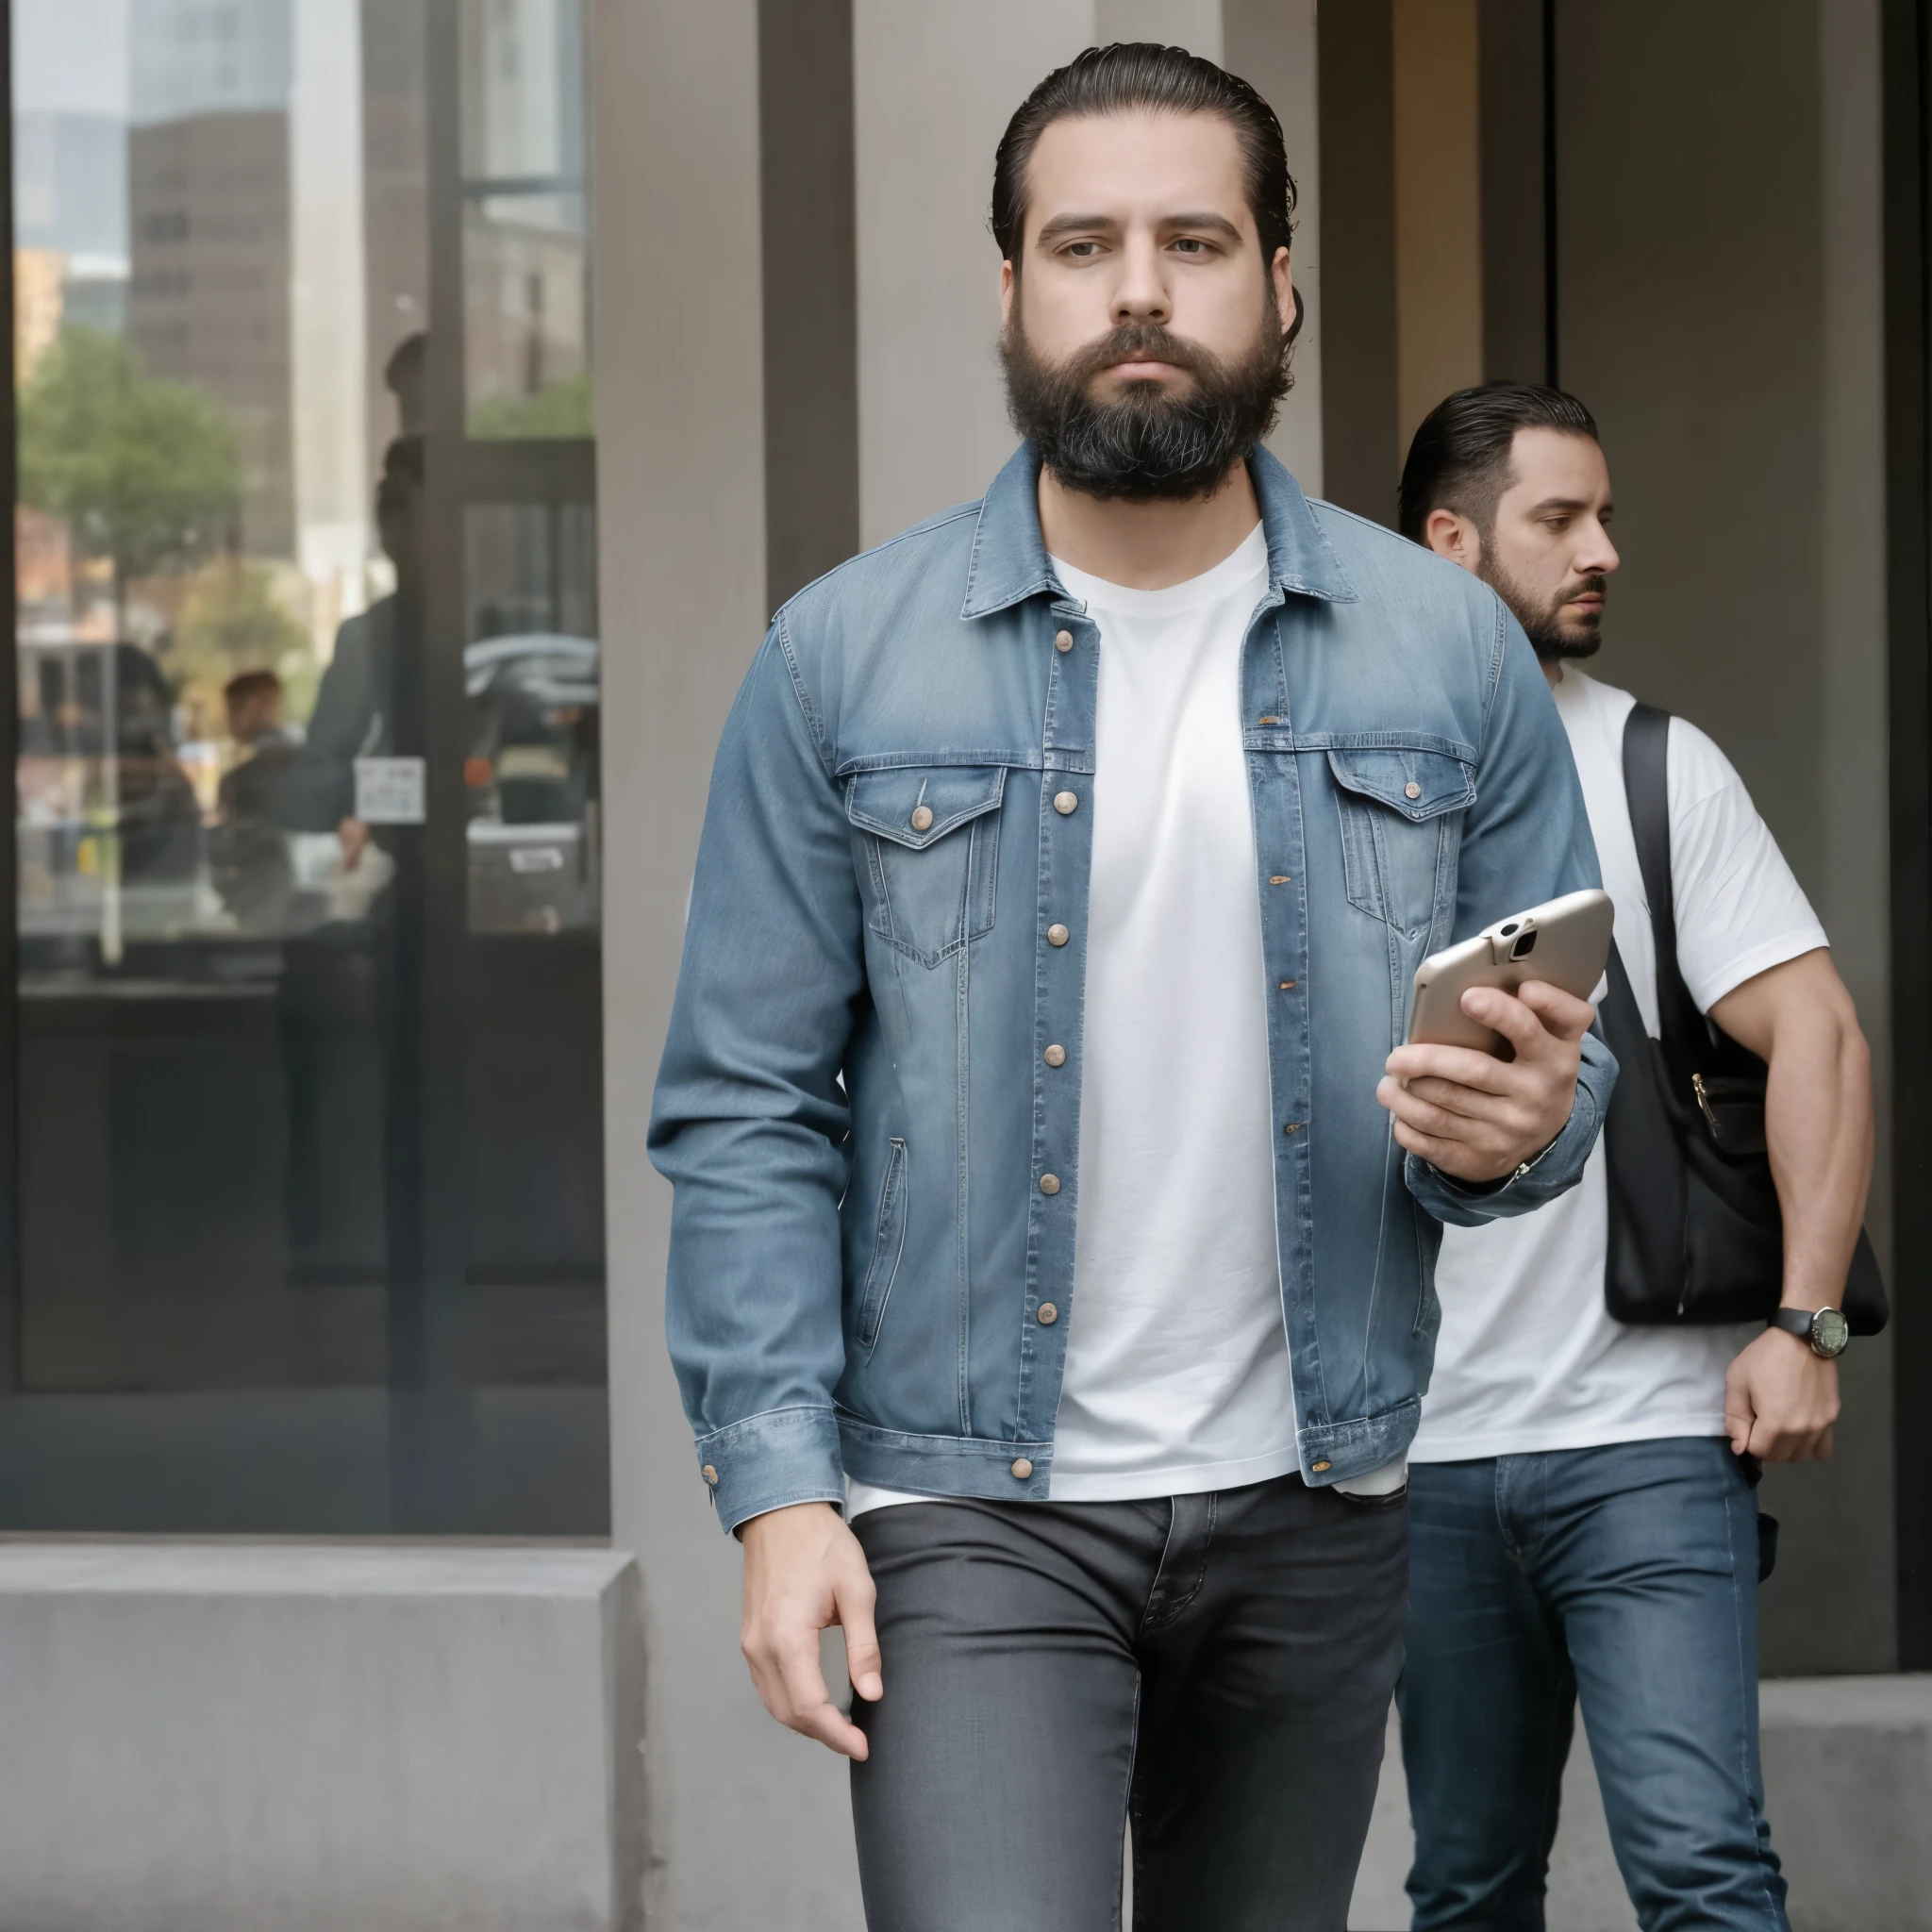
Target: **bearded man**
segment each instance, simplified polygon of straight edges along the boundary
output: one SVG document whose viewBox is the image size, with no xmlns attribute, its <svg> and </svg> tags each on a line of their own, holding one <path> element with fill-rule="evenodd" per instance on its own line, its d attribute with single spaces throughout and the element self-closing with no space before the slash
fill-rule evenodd
<svg viewBox="0 0 1932 1932">
<path fill-rule="evenodd" d="M 994 162 L 1006 371 L 1021 447 L 986 493 L 834 572 L 777 613 L 719 749 L 650 1144 L 675 1189 L 668 1328 L 704 1483 L 746 1553 L 742 1647 L 772 1715 L 848 1757 L 868 1924 L 876 1932 L 1098 1932 L 1120 1923 L 1123 1839 L 1131 1819 L 1137 1925 L 1341 1929 L 1367 1826 L 1403 1641 L 1406 1463 L 1437 1325 L 1429 1274 L 1442 1224 L 1524 1212 L 1574 1184 L 1594 1141 L 1614 1072 L 1584 1005 L 1546 986 L 1470 994 L 1468 1010 L 1514 1042 L 1514 1060 L 1400 1043 L 1412 974 L 1426 951 L 1598 877 L 1587 820 L 1556 711 L 1524 635 L 1488 586 L 1378 528 L 1307 499 L 1260 446 L 1287 388 L 1292 193 L 1276 117 L 1248 85 L 1174 48 L 1094 49 L 1047 77 L 1013 116 Z M 854 1709 L 827 1697 L 818 1636 L 842 1624 Z"/>
</svg>

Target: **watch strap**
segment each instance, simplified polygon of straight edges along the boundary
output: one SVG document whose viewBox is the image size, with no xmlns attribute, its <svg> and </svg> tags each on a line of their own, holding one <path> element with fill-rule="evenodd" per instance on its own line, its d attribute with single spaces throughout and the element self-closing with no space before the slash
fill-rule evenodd
<svg viewBox="0 0 1932 1932">
<path fill-rule="evenodd" d="M 1784 1330 L 1809 1343 L 1812 1338 L 1814 1315 L 1809 1311 L 1779 1306 L 1770 1316 L 1767 1325 Z"/>
</svg>

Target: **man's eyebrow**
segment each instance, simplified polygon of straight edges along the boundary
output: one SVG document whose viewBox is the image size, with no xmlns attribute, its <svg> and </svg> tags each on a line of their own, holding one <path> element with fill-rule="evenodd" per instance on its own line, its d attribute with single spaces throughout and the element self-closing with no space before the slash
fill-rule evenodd
<svg viewBox="0 0 1932 1932">
<path fill-rule="evenodd" d="M 1111 229 L 1119 225 L 1114 218 L 1099 214 L 1067 213 L 1054 217 L 1042 224 L 1036 236 L 1036 242 L 1044 242 L 1069 233 Z"/>
<path fill-rule="evenodd" d="M 1554 510 L 1576 511 L 1589 508 L 1588 500 L 1550 495 L 1532 507 L 1528 512 L 1532 516 Z M 1607 512 L 1611 508 L 1607 504 L 1604 508 Z"/>
<path fill-rule="evenodd" d="M 1075 212 L 1058 215 L 1044 222 L 1037 232 L 1036 242 L 1043 244 L 1074 233 L 1089 233 L 1117 229 L 1120 222 L 1113 216 Z M 1241 232 L 1237 224 L 1221 214 L 1210 212 L 1187 212 L 1162 217 L 1158 225 L 1164 229 L 1179 229 L 1211 232 L 1238 242 Z"/>
</svg>

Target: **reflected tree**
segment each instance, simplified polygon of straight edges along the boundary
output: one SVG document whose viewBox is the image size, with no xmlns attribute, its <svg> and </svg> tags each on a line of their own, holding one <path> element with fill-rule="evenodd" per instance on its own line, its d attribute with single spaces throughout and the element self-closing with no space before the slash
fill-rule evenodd
<svg viewBox="0 0 1932 1932">
<path fill-rule="evenodd" d="M 110 559 L 118 621 L 124 630 L 127 588 L 136 577 L 190 567 L 229 542 L 240 507 L 240 474 L 229 426 L 218 402 L 192 386 L 150 378 L 125 340 L 106 331 L 71 325 L 40 360 L 19 397 L 20 489 L 23 501 L 69 524 L 78 553 Z"/>
</svg>

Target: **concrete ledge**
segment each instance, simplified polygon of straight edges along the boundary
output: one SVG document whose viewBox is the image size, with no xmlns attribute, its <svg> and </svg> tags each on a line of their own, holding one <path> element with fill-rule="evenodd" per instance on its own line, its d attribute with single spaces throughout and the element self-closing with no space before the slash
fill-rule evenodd
<svg viewBox="0 0 1932 1932">
<path fill-rule="evenodd" d="M 637 1922 L 641 1877 L 641 1647 L 639 1574 L 628 1557 L 599 1550 L 375 1546 L 0 1543 L 0 1924 L 25 1932 L 340 1932 L 631 1928 Z"/>
<path fill-rule="evenodd" d="M 1777 1680 L 1761 1686 L 1761 1746 L 1774 1841 L 1791 1885 L 1790 1918 L 1797 1932 L 1932 1932 L 1932 1674 Z"/>
<path fill-rule="evenodd" d="M 1790 1883 L 1792 1932 L 1932 1932 L 1932 1674 L 1771 1680 L 1760 1686 L 1761 1748 L 1773 1841 Z M 1636 1922 L 1616 1868 L 1597 1787 L 1580 1728 L 1564 1777 L 1561 1820 L 1548 1880 L 1548 1920 L 1555 1932 L 1635 1932 Z M 1391 1714 L 1381 1787 L 1349 1923 L 1360 1932 L 1393 1932 L 1410 1924 L 1404 1882 L 1413 1851 L 1396 1726 Z"/>
</svg>

